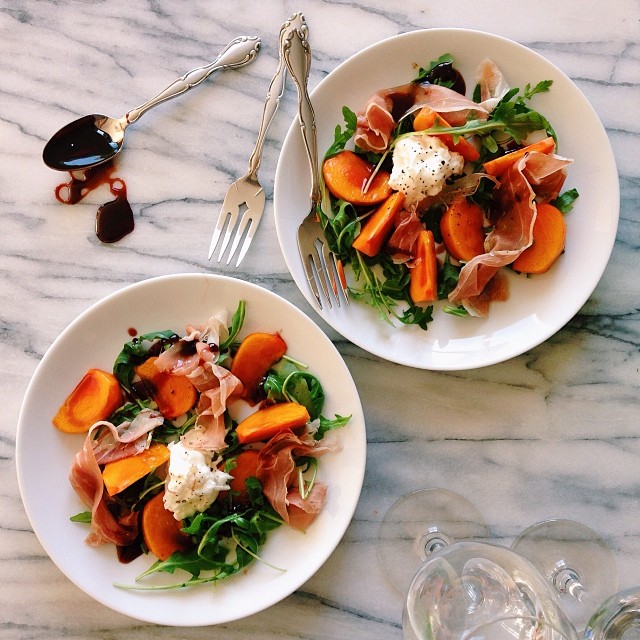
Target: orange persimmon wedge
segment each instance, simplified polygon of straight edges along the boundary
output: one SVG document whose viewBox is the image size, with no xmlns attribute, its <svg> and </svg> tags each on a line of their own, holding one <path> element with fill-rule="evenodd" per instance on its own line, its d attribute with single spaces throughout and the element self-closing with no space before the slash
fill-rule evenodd
<svg viewBox="0 0 640 640">
<path fill-rule="evenodd" d="M 249 498 L 246 486 L 246 480 L 251 477 L 256 477 L 259 457 L 259 450 L 247 449 L 238 454 L 235 459 L 235 466 L 228 472 L 233 478 L 229 483 L 233 502 L 237 504 L 245 504 L 249 502 Z"/>
<path fill-rule="evenodd" d="M 104 420 L 124 403 L 124 395 L 118 381 L 113 374 L 99 369 L 90 369 L 83 377 L 59 409 L 53 419 L 53 424 L 63 432 L 72 433 L 78 433 L 87 432 L 92 425 L 100 420 Z"/>
<path fill-rule="evenodd" d="M 364 189 L 375 170 L 375 166 L 353 152 L 346 150 L 326 159 L 323 163 L 322 170 L 325 183 L 330 192 L 337 198 L 342 199 L 357 206 L 366 206 L 378 204 L 388 198 L 392 190 L 388 183 L 390 175 L 387 171 L 381 170 L 376 173 L 366 191 Z"/>
<path fill-rule="evenodd" d="M 484 253 L 484 215 L 481 208 L 464 196 L 459 196 L 450 204 L 442 216 L 440 222 L 440 228 L 444 244 L 449 254 L 459 261 L 469 261 L 474 257 Z"/>
<path fill-rule="evenodd" d="M 537 214 L 533 229 L 533 244 L 521 253 L 512 264 L 513 269 L 519 272 L 531 274 L 539 274 L 547 272 L 564 250 L 566 237 L 566 224 L 563 214 L 554 206 L 550 204 L 538 204 L 537 209 Z"/>
<path fill-rule="evenodd" d="M 103 481 L 109 495 L 116 495 L 169 460 L 170 452 L 167 446 L 161 443 L 153 443 L 149 448 L 135 455 L 110 462 L 105 465 L 102 474 Z"/>
<path fill-rule="evenodd" d="M 233 358 L 230 372 L 237 377 L 243 384 L 243 392 L 242 397 L 251 401 L 255 396 L 258 386 L 271 367 L 283 357 L 287 349 L 287 345 L 280 335 L 276 333 L 253 332 L 244 338 Z"/>
<path fill-rule="evenodd" d="M 304 406 L 294 402 L 286 402 L 268 406 L 253 413 L 239 423 L 236 429 L 236 433 L 240 444 L 245 444 L 262 441 L 266 441 L 278 433 L 287 429 L 296 429 L 304 426 L 309 422 L 310 418 L 308 411 Z"/>
<path fill-rule="evenodd" d="M 172 375 L 171 373 L 160 371 L 155 365 L 156 357 L 151 357 L 135 368 L 135 371 L 147 387 L 154 400 L 158 406 L 158 410 L 168 419 L 174 419 L 190 410 L 194 405 L 197 399 L 197 391 L 191 381 L 185 376 Z"/>
<path fill-rule="evenodd" d="M 410 297 L 414 303 L 427 302 L 433 301 L 437 299 L 437 262 L 435 244 L 433 233 L 429 230 L 423 229 L 420 233 L 417 240 L 416 256 L 415 257 L 417 264 L 410 271 Z"/>
<path fill-rule="evenodd" d="M 508 169 L 526 154 L 534 151 L 547 154 L 552 152 L 555 148 L 555 143 L 552 137 L 548 137 L 540 141 L 531 144 L 484 163 L 483 168 L 486 173 L 495 177 L 499 177 L 508 171 Z"/>
<path fill-rule="evenodd" d="M 370 217 L 365 222 L 359 234 L 354 241 L 352 247 L 370 257 L 377 255 L 380 251 L 383 245 L 393 228 L 396 215 L 402 208 L 405 197 L 403 192 L 395 192 L 390 195 Z"/>
<path fill-rule="evenodd" d="M 182 522 L 175 519 L 173 513 L 165 508 L 163 500 L 164 492 L 161 492 L 149 500 L 145 505 L 142 512 L 141 527 L 144 542 L 149 551 L 162 561 L 166 560 L 176 551 L 186 552 L 191 545 L 189 537 L 181 530 Z"/>
<path fill-rule="evenodd" d="M 479 152 L 468 140 L 461 136 L 455 141 L 452 135 L 440 133 L 429 134 L 436 136 L 452 151 L 459 153 L 465 160 L 473 162 L 477 161 L 480 156 Z M 420 109 L 414 119 L 413 126 L 415 131 L 422 131 L 433 127 L 437 121 L 438 126 L 450 128 L 451 125 L 438 113 L 426 105 Z"/>
</svg>

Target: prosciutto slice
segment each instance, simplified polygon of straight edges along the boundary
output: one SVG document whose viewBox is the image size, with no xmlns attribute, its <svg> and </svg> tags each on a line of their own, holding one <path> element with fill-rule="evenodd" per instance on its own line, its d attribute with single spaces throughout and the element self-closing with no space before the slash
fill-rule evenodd
<svg viewBox="0 0 640 640">
<path fill-rule="evenodd" d="M 188 377 L 200 393 L 200 397 L 196 409 L 198 416 L 194 427 L 181 437 L 184 447 L 220 451 L 226 448 L 225 437 L 226 433 L 224 415 L 228 402 L 231 398 L 240 396 L 243 390 L 242 382 L 228 370 L 209 361 L 204 362 Z"/>
<path fill-rule="evenodd" d="M 138 514 L 127 510 L 119 514 L 116 502 L 107 494 L 93 448 L 92 428 L 87 435 L 83 447 L 74 457 L 69 477 L 70 482 L 75 491 L 82 501 L 92 511 L 91 530 L 85 542 L 91 546 L 97 546 L 107 543 L 125 546 L 134 542 L 138 534 Z"/>
<path fill-rule="evenodd" d="M 448 297 L 451 302 L 460 302 L 473 315 L 486 315 L 488 308 L 487 300 L 479 297 L 500 268 L 512 263 L 533 241 L 533 227 L 537 214 L 536 201 L 546 202 L 557 196 L 565 178 L 565 168 L 572 160 L 555 155 L 533 152 L 525 155 L 513 165 L 500 181 L 500 185 L 496 192 L 496 210 L 500 212 L 500 216 L 485 241 L 486 253 L 475 257 L 462 268 L 457 286 Z M 540 197 L 544 191 L 546 197 Z"/>
<path fill-rule="evenodd" d="M 424 226 L 417 214 L 417 208 L 414 204 L 409 210 L 404 210 L 400 211 L 395 222 L 396 226 L 392 234 L 387 243 L 387 249 L 395 263 L 401 263 L 409 261 L 414 255 L 414 250 L 417 239 Z"/>
<path fill-rule="evenodd" d="M 309 434 L 299 437 L 288 430 L 278 434 L 268 441 L 260 451 L 256 475 L 262 485 L 264 494 L 272 506 L 285 522 L 295 528 L 304 529 L 316 518 L 326 497 L 326 488 L 321 485 L 316 489 L 319 483 L 315 483 L 309 496 L 304 501 L 297 489 L 289 488 L 295 468 L 294 456 L 309 456 L 318 457 L 331 451 L 339 450 L 340 446 L 337 440 L 330 438 L 332 431 L 321 441 L 315 441 Z"/>
<path fill-rule="evenodd" d="M 367 101 L 362 111 L 357 114 L 357 125 L 353 140 L 357 146 L 366 151 L 381 152 L 387 149 L 392 131 L 396 122 L 393 112 L 404 111 L 404 105 L 410 106 L 414 101 L 415 85 L 411 83 L 400 86 L 381 90 L 371 96 Z"/>
<path fill-rule="evenodd" d="M 502 72 L 492 60 L 488 59 L 484 59 L 479 65 L 476 73 L 477 81 L 480 91 L 480 103 L 487 111 L 491 112 L 508 91 L 510 88 Z"/>
<path fill-rule="evenodd" d="M 299 530 L 304 530 L 314 521 L 321 510 L 326 500 L 327 490 L 327 486 L 325 483 L 315 482 L 308 496 L 304 499 L 297 489 L 291 489 L 287 495 L 288 504 L 289 524 L 291 527 Z"/>
<path fill-rule="evenodd" d="M 443 116 L 450 126 L 461 126 L 465 124 L 468 118 L 472 116 L 480 120 L 488 119 L 489 112 L 482 104 L 476 103 L 472 100 L 447 87 L 434 84 L 421 84 L 416 91 L 414 103 L 409 112 L 414 111 L 426 105 Z"/>
<path fill-rule="evenodd" d="M 144 450 L 148 444 L 148 434 L 164 422 L 164 417 L 159 412 L 148 409 L 142 409 L 132 421 L 126 421 L 117 426 L 107 421 L 101 421 L 93 425 L 91 433 L 98 432 L 96 437 L 92 439 L 92 446 L 98 464 L 103 464 L 134 455 Z"/>
<path fill-rule="evenodd" d="M 477 256 L 463 266 L 456 288 L 449 294 L 450 302 L 460 302 L 475 316 L 472 299 L 481 294 L 487 284 L 500 268 L 513 262 L 524 249 L 531 245 L 533 238 L 533 226 L 536 218 L 535 193 L 523 173 L 529 156 L 525 156 L 512 166 L 505 176 L 496 192 L 497 208 L 503 212 L 485 241 L 486 253 Z M 471 298 L 471 305 L 464 304 Z"/>
<path fill-rule="evenodd" d="M 523 173 L 536 194 L 536 201 L 539 203 L 546 203 L 557 198 L 563 187 L 566 177 L 566 167 L 574 160 L 554 154 L 544 154 L 537 152 L 530 154 Z"/>
</svg>

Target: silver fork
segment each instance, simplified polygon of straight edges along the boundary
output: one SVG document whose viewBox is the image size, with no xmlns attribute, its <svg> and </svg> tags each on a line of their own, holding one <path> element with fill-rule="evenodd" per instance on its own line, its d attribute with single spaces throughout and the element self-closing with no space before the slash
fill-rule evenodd
<svg viewBox="0 0 640 640">
<path fill-rule="evenodd" d="M 297 237 L 299 250 L 306 278 L 319 307 L 323 309 L 321 290 L 329 307 L 333 307 L 331 291 L 337 307 L 341 306 L 340 290 L 345 303 L 349 304 L 348 287 L 335 255 L 328 247 L 317 213 L 322 201 L 319 179 L 319 171 L 315 117 L 307 86 L 311 62 L 311 51 L 308 39 L 308 26 L 301 15 L 302 22 L 290 44 L 285 50 L 285 60 L 298 92 L 298 113 L 304 145 L 309 160 L 312 184 L 310 197 L 311 201 L 310 211 L 299 227 Z"/>
<path fill-rule="evenodd" d="M 278 108 L 285 87 L 286 71 L 283 56 L 283 52 L 294 31 L 299 25 L 297 14 L 282 24 L 279 36 L 279 60 L 277 69 L 270 84 L 267 94 L 257 141 L 249 161 L 248 172 L 228 187 L 212 238 L 208 256 L 210 261 L 222 236 L 218 259 L 219 263 L 235 231 L 226 264 L 230 263 L 244 235 L 244 240 L 236 264 L 236 268 L 244 257 L 256 232 L 265 208 L 265 193 L 258 179 L 258 171 L 261 160 L 262 151 L 268 129 Z M 240 212 L 244 205 L 245 209 L 240 219 Z"/>
</svg>

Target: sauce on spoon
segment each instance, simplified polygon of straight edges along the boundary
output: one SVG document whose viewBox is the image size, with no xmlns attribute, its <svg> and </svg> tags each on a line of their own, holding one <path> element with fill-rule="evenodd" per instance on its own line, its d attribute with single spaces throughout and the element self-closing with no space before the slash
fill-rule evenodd
<svg viewBox="0 0 640 640">
<path fill-rule="evenodd" d="M 122 144 L 122 136 L 119 141 L 114 139 L 110 134 L 101 127 L 107 118 L 99 115 L 87 115 L 69 124 L 55 134 L 46 145 L 43 151 L 43 159 L 46 165 L 53 169 L 71 171 L 82 168 L 101 164 L 111 159 L 120 151 Z"/>
</svg>

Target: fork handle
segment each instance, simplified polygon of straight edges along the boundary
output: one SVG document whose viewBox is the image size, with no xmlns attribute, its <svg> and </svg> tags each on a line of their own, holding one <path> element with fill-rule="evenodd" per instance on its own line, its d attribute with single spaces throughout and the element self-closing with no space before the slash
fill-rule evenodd
<svg viewBox="0 0 640 640">
<path fill-rule="evenodd" d="M 304 144 L 309 160 L 312 181 L 311 198 L 314 205 L 320 204 L 321 196 L 320 187 L 318 177 L 318 159 L 316 126 L 314 110 L 309 96 L 307 84 L 311 63 L 311 50 L 308 40 L 308 27 L 302 14 L 296 14 L 299 18 L 299 24 L 285 50 L 285 58 L 287 66 L 296 86 L 298 93 L 298 113 Z"/>
<path fill-rule="evenodd" d="M 261 124 L 259 129 L 257 141 L 249 161 L 249 174 L 256 181 L 261 159 L 262 151 L 266 138 L 267 132 L 278 108 L 285 87 L 286 73 L 284 54 L 287 44 L 293 36 L 293 32 L 298 26 L 298 13 L 282 24 L 279 36 L 279 53 L 278 66 L 269 86 L 264 107 Z"/>
</svg>

